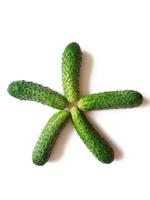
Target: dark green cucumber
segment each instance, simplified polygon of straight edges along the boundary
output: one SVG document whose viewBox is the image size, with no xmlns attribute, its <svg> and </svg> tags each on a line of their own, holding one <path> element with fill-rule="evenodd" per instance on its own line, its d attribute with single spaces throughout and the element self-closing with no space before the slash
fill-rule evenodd
<svg viewBox="0 0 150 200">
<path fill-rule="evenodd" d="M 81 59 L 82 55 L 80 47 L 77 43 L 73 42 L 74 43 L 70 43 L 65 49 L 62 58 L 62 75 L 63 87 L 65 96 L 69 102 L 73 103 L 77 101 L 79 98 L 79 76 L 81 63 Z"/>
<path fill-rule="evenodd" d="M 68 111 L 64 110 L 58 112 L 51 117 L 44 128 L 40 136 L 38 141 L 37 142 L 32 154 L 32 159 L 34 164 L 41 166 L 45 164 L 48 160 L 51 153 L 52 149 L 59 134 L 62 129 L 68 120 L 70 115 L 70 114 Z"/>
<path fill-rule="evenodd" d="M 110 146 L 99 134 L 92 126 L 88 120 L 86 118 L 82 112 L 83 111 L 79 111 L 79 109 L 75 107 L 74 106 L 71 110 L 72 122 L 78 134 L 85 144 L 98 160 L 104 163 L 108 163 L 107 164 L 112 162 L 114 158 L 114 154 L 113 150 Z"/>
<path fill-rule="evenodd" d="M 143 100 L 143 98 L 141 94 L 139 92 L 131 90 L 126 90 L 122 91 L 117 91 L 98 93 L 89 95 L 81 97 L 81 98 L 78 103 L 78 107 L 82 110 L 85 111 L 89 111 L 99 109 L 106 109 L 125 108 L 130 108 L 135 107 L 141 104 Z"/>
<path fill-rule="evenodd" d="M 57 92 L 54 91 L 47 87 L 45 87 L 39 84 L 31 82 L 27 82 L 27 81 L 22 80 L 20 81 L 15 81 L 11 83 L 8 87 L 8 93 L 12 96 L 21 100 L 27 100 L 39 102 L 41 103 L 61 110 L 65 108 L 68 104 L 68 102 L 66 98 L 62 95 Z"/>
</svg>

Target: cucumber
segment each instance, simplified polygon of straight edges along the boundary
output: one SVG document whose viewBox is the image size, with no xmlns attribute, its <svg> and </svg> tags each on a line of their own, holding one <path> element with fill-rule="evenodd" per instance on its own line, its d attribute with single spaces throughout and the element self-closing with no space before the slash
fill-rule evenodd
<svg viewBox="0 0 150 200">
<path fill-rule="evenodd" d="M 8 93 L 12 96 L 21 100 L 27 100 L 39 102 L 41 103 L 61 110 L 65 108 L 68 104 L 68 102 L 66 98 L 62 95 L 57 92 L 54 91 L 47 87 L 45 87 L 39 84 L 31 82 L 27 82 L 27 81 L 22 80 L 20 81 L 15 81 L 11 83 L 10 84 L 8 87 Z"/>
<path fill-rule="evenodd" d="M 107 164 L 112 162 L 114 158 L 114 154 L 113 150 L 110 146 L 100 135 L 92 126 L 81 111 L 76 107 L 72 107 L 71 111 L 72 121 L 73 124 L 78 134 L 85 144 L 98 160 L 104 163 L 108 163 Z"/>
<path fill-rule="evenodd" d="M 81 59 L 82 55 L 80 47 L 77 43 L 73 42 L 74 43 L 70 43 L 65 49 L 62 58 L 62 80 L 63 84 L 64 94 L 68 101 L 72 103 L 76 102 L 79 98 L 79 76 L 81 63 Z"/>
<path fill-rule="evenodd" d="M 45 164 L 48 160 L 51 153 L 52 149 L 59 134 L 62 129 L 68 120 L 70 115 L 70 114 L 68 111 L 64 110 L 56 113 L 50 118 L 43 130 L 40 136 L 38 141 L 37 142 L 32 154 L 32 160 L 34 164 L 41 166 Z"/>
<path fill-rule="evenodd" d="M 143 100 L 143 98 L 141 94 L 139 92 L 131 90 L 126 90 L 122 91 L 117 91 L 98 93 L 89 95 L 81 97 L 81 98 L 78 103 L 78 107 L 82 110 L 85 111 L 89 111 L 99 109 L 106 109 L 125 108 L 130 108 L 135 107 L 141 104 Z"/>
</svg>

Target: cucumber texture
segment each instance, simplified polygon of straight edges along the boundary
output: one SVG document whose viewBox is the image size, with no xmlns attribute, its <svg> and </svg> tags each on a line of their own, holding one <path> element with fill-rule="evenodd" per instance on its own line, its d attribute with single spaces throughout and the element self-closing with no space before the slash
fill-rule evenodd
<svg viewBox="0 0 150 200">
<path fill-rule="evenodd" d="M 33 163 L 40 166 L 45 164 L 48 160 L 51 153 L 56 140 L 60 133 L 62 129 L 71 117 L 72 123 L 78 134 L 84 143 L 98 160 L 104 163 L 111 163 L 114 159 L 114 152 L 112 148 L 98 132 L 92 125 L 88 120 L 82 111 L 89 111 L 101 109 L 106 109 L 129 108 L 136 107 L 142 103 L 143 99 L 142 95 L 139 92 L 131 90 L 116 91 L 104 92 L 92 94 L 86 96 L 80 97 L 79 83 L 80 71 L 82 59 L 82 53 L 80 47 L 76 42 L 71 42 L 73 43 L 68 44 L 64 50 L 62 57 L 62 81 L 64 96 L 57 92 L 47 87 L 45 87 L 37 83 L 30 82 L 23 80 L 15 81 L 9 84 L 7 91 L 12 96 L 21 100 L 26 100 L 38 102 L 51 107 L 61 110 L 53 115 L 49 120 L 45 126 L 36 144 L 32 153 L 32 159 Z"/>
<path fill-rule="evenodd" d="M 74 43 L 70 43 L 65 49 L 62 58 L 62 80 L 63 84 L 64 94 L 68 101 L 72 103 L 76 102 L 79 98 L 79 77 L 81 62 L 82 55 L 80 47 L 77 43 L 73 42 Z"/>
<path fill-rule="evenodd" d="M 59 134 L 62 129 L 65 125 L 66 123 L 69 119 L 70 114 L 68 111 L 64 110 L 62 110 L 53 115 L 49 120 L 43 130 L 40 136 L 38 141 L 37 142 L 32 154 L 32 160 L 34 164 L 41 166 L 45 164 L 48 160 L 51 153 L 52 149 Z"/>
<path fill-rule="evenodd" d="M 107 164 L 111 163 L 114 159 L 114 154 L 113 150 L 110 146 L 100 135 L 92 126 L 88 120 L 86 118 L 82 112 L 77 107 L 73 107 L 71 110 L 72 123 L 78 134 L 84 143 L 98 160 L 104 163 L 108 163 Z"/>
<path fill-rule="evenodd" d="M 27 82 L 27 81 L 22 80 L 20 81 L 15 81 L 11 83 L 10 84 L 8 87 L 8 93 L 12 96 L 21 100 L 27 100 L 39 102 L 41 103 L 61 110 L 65 108 L 68 104 L 68 102 L 66 98 L 62 95 L 47 87 L 45 87 L 39 84 L 31 82 Z"/>
<path fill-rule="evenodd" d="M 143 98 L 141 94 L 139 92 L 131 90 L 125 90 L 121 91 L 115 91 L 99 93 L 89 95 L 81 97 L 81 98 L 78 103 L 78 107 L 82 110 L 85 111 L 89 111 L 99 109 L 107 109 L 126 108 L 130 108 L 135 107 L 141 104 L 143 100 Z"/>
</svg>

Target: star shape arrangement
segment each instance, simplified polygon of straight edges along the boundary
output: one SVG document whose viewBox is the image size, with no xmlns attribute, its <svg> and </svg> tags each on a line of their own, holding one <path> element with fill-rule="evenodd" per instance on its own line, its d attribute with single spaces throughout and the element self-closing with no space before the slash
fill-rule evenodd
<svg viewBox="0 0 150 200">
<path fill-rule="evenodd" d="M 19 81 L 15 81 L 9 84 L 8 89 L 8 93 L 12 96 L 21 100 L 26 100 L 35 101 L 49 106 L 61 110 L 56 113 L 49 119 L 42 132 L 35 146 L 33 151 L 32 156 L 33 163 L 40 166 L 45 164 L 48 160 L 51 153 L 56 140 L 67 121 L 71 118 L 72 123 L 78 134 L 84 143 L 93 154 L 98 160 L 104 163 L 111 163 L 114 159 L 114 152 L 112 148 L 105 139 L 101 137 L 97 131 L 87 119 L 83 112 L 88 111 L 102 109 L 132 108 L 141 104 L 143 100 L 142 96 L 139 92 L 132 90 L 114 91 L 97 93 L 84 96 L 80 96 L 79 87 L 79 81 L 80 71 L 82 56 L 82 52 L 79 45 L 75 41 L 66 46 L 62 56 L 62 81 L 63 85 L 64 95 L 61 94 L 49 88 L 36 83 L 30 82 L 23 80 Z"/>
</svg>

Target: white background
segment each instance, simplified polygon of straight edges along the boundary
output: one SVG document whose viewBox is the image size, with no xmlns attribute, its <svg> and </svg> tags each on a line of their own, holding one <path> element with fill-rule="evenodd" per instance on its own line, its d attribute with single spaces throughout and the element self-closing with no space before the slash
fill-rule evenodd
<svg viewBox="0 0 150 200">
<path fill-rule="evenodd" d="M 150 95 L 150 75 L 149 71 L 150 65 L 150 0 L 107 0 L 103 1 L 97 0 L 75 0 L 50 1 L 28 0 L 24 1 L 16 0 L 0 0 L 0 119 L 0 185 L 0 199 L 7 200 L 11 199 L 20 200 L 33 199 L 58 200 L 63 199 L 67 200 L 86 199 L 121 200 L 133 199 L 140 200 L 150 200 L 149 186 L 150 182 L 150 107 L 149 103 Z M 98 111 L 87 113 L 88 118 L 112 145 L 116 154 L 116 160 L 109 165 L 98 162 L 84 145 L 69 122 L 59 137 L 49 162 L 42 167 L 35 166 L 31 161 L 32 150 L 45 123 L 56 110 L 37 103 L 20 101 L 8 95 L 7 86 L 11 81 L 23 79 L 40 83 L 62 93 L 61 76 L 61 55 L 66 45 L 73 41 L 78 42 L 83 50 L 83 60 L 81 72 L 81 93 L 86 94 L 96 92 L 123 89 L 132 89 L 137 90 L 143 94 L 145 98 L 143 105 L 134 109 Z"/>
</svg>

